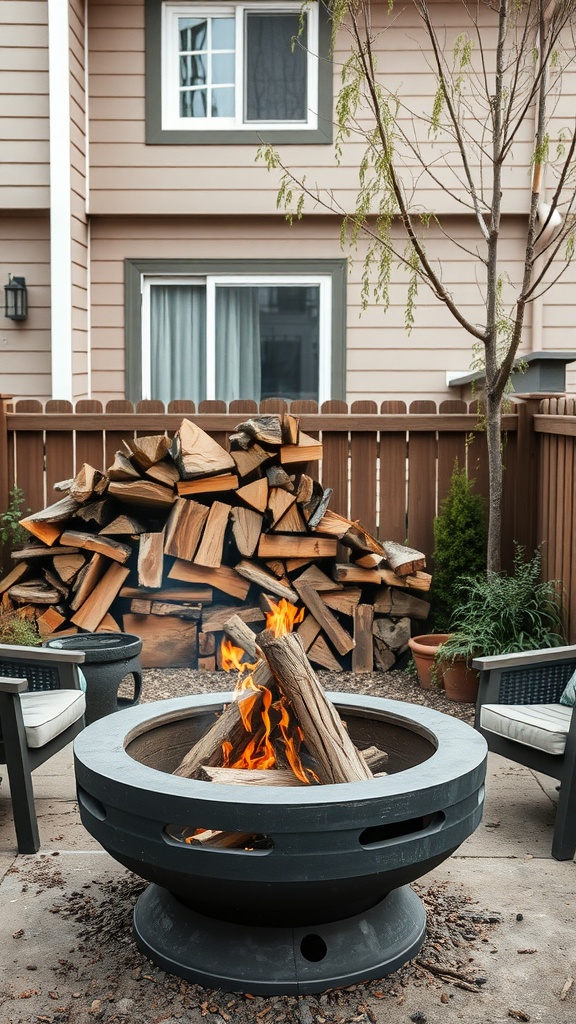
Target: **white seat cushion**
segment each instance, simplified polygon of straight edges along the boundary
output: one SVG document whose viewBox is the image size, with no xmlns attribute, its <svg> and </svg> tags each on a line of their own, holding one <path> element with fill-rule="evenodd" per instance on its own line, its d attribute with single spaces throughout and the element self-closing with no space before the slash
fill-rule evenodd
<svg viewBox="0 0 576 1024">
<path fill-rule="evenodd" d="M 564 753 L 573 708 L 557 704 L 522 705 L 482 705 L 479 725 L 484 729 L 520 743 L 551 754 L 560 755 Z"/>
<path fill-rule="evenodd" d="M 85 711 L 85 694 L 82 690 L 58 689 L 49 691 L 25 692 L 20 694 L 27 744 L 30 748 L 38 748 L 43 746 L 53 738 L 59 735 L 69 726 L 81 718 Z"/>
</svg>

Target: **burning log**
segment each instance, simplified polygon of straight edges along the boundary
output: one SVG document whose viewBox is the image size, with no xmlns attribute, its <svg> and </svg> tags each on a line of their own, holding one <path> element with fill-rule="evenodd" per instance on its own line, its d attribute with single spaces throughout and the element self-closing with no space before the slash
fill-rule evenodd
<svg viewBox="0 0 576 1024">
<path fill-rule="evenodd" d="M 206 781 L 235 785 L 278 786 L 287 786 L 291 787 L 307 785 L 302 780 L 298 779 L 290 769 L 234 769 L 212 766 L 202 766 L 197 775 L 198 779 Z"/>
<path fill-rule="evenodd" d="M 327 783 L 349 782 L 373 778 L 372 772 L 350 739 L 334 706 L 328 700 L 307 658 L 299 635 L 291 632 L 277 638 L 269 629 L 258 635 L 258 645 L 271 668 L 283 691 L 291 701 L 304 734 L 307 747 L 317 763 L 321 782 Z"/>
<path fill-rule="evenodd" d="M 222 758 L 222 745 L 226 742 L 230 743 L 235 750 L 245 744 L 246 734 L 239 701 L 233 701 L 216 720 L 213 726 L 200 739 L 185 756 L 172 774 L 182 777 L 192 778 L 200 768 L 208 766 L 217 766 L 221 764 Z M 251 691 L 246 697 L 256 702 L 252 712 L 257 714 L 262 701 L 262 694 L 260 690 L 255 694 Z"/>
</svg>

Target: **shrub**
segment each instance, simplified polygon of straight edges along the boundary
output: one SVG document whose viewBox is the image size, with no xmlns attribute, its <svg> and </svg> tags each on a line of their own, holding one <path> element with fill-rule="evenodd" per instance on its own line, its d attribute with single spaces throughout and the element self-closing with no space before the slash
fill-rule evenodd
<svg viewBox="0 0 576 1024">
<path fill-rule="evenodd" d="M 9 503 L 8 507 L 5 511 L 0 513 L 0 544 L 6 545 L 12 549 L 22 545 L 29 537 L 28 532 L 20 525 L 19 520 L 23 518 L 24 514 L 23 508 L 24 500 L 24 492 L 15 484 L 9 495 Z"/>
<path fill-rule="evenodd" d="M 435 632 L 448 632 L 450 623 L 455 611 L 459 596 L 456 584 L 462 575 L 475 577 L 486 573 L 487 528 L 484 498 L 473 492 L 474 480 L 468 478 L 465 468 L 460 470 L 456 460 L 453 471 L 449 491 L 441 505 L 440 511 L 434 522 L 433 577 L 431 591 L 431 623 Z"/>
<path fill-rule="evenodd" d="M 42 641 L 39 635 L 36 623 L 20 616 L 17 612 L 7 612 L 0 615 L 0 643 L 21 646 L 40 646 Z"/>
<path fill-rule="evenodd" d="M 469 661 L 478 656 L 492 656 L 558 646 L 565 643 L 562 602 L 562 590 L 559 581 L 541 581 L 541 555 L 538 549 L 531 560 L 526 560 L 523 548 L 517 544 L 512 573 L 489 573 L 484 575 L 463 577 L 458 584 L 459 603 L 450 624 L 450 638 L 441 647 L 439 654 L 443 661 L 447 658 L 464 657 Z"/>
</svg>

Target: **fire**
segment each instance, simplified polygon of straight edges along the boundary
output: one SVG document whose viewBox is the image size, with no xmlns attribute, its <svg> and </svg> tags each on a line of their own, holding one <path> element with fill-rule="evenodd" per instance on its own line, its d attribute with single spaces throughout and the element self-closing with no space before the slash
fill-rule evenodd
<svg viewBox="0 0 576 1024">
<path fill-rule="evenodd" d="M 269 687 L 256 684 L 252 675 L 258 663 L 250 664 L 243 661 L 245 652 L 228 640 L 224 640 L 221 646 L 221 664 L 225 671 L 238 671 L 239 675 L 234 695 L 238 701 L 242 722 L 249 738 L 241 752 L 235 756 L 233 745 L 227 740 L 222 745 L 223 767 L 242 769 L 265 769 L 277 767 L 278 753 L 285 758 L 297 778 L 306 783 L 317 779 L 313 772 L 304 768 L 301 762 L 299 752 L 303 737 L 301 729 L 292 722 L 287 699 L 282 694 L 276 702 Z M 266 616 L 266 627 L 274 632 L 276 637 L 292 631 L 294 625 L 302 621 L 304 616 L 304 608 L 299 609 L 283 598 L 278 604 L 274 604 Z"/>
<path fill-rule="evenodd" d="M 299 609 L 283 598 L 278 604 L 274 604 L 271 611 L 266 614 L 266 624 L 267 628 L 273 631 L 276 637 L 281 636 L 288 632 L 292 632 L 294 625 L 303 621 L 305 609 L 303 607 Z"/>
</svg>

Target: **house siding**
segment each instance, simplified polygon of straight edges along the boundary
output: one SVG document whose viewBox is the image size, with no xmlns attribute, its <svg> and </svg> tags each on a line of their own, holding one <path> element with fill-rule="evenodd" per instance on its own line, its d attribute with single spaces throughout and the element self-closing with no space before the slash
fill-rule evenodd
<svg viewBox="0 0 576 1024">
<path fill-rule="evenodd" d="M 0 145 L 4 153 L 0 167 L 0 210 L 24 210 L 47 209 L 49 202 L 49 131 L 48 108 L 48 44 L 47 3 L 43 0 L 29 0 L 25 3 L 14 0 L 2 0 L 0 17 L 1 27 L 0 50 Z"/>
<path fill-rule="evenodd" d="M 89 259 L 89 228 L 87 212 L 87 127 L 85 53 L 85 0 L 70 0 L 70 114 L 71 204 L 72 274 L 72 329 L 73 349 L 72 372 L 72 394 L 75 399 L 88 397 L 90 393 L 89 297 L 88 263 Z"/>
<path fill-rule="evenodd" d="M 0 218 L 0 281 L 7 281 L 9 273 L 24 276 L 28 287 L 29 309 L 27 320 L 20 323 L 3 318 L 0 328 L 0 393 L 20 397 L 51 398 L 50 335 L 50 228 L 48 214 L 11 215 L 4 213 Z"/>
</svg>

